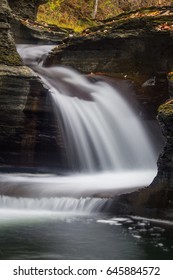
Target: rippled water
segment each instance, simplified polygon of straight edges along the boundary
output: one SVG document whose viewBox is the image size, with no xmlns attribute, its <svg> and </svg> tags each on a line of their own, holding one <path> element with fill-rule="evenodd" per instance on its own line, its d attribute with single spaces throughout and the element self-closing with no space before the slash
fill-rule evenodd
<svg viewBox="0 0 173 280">
<path fill-rule="evenodd" d="M 112 217 L 104 214 L 86 215 L 82 214 L 74 215 L 70 213 L 63 213 L 48 211 L 34 211 L 4 210 L 0 209 L 0 259 L 173 259 L 173 249 L 172 230 L 166 229 L 161 226 L 152 225 L 149 221 L 143 220 L 133 220 L 129 218 Z"/>
</svg>

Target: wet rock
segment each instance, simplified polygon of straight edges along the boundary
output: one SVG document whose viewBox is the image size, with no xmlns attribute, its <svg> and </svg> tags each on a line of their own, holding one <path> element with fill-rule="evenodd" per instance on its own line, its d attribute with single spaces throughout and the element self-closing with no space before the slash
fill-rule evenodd
<svg viewBox="0 0 173 280">
<path fill-rule="evenodd" d="M 162 218 L 167 219 L 168 217 L 169 211 L 173 210 L 173 193 L 170 186 L 166 180 L 162 180 L 156 177 L 153 182 L 150 186 L 131 193 L 124 194 L 114 198 L 114 199 L 110 208 L 111 212 L 122 215 L 131 215 L 142 216 L 152 218 Z"/>
<path fill-rule="evenodd" d="M 0 166 L 24 166 L 29 167 L 42 166 L 58 168 L 62 167 L 63 155 L 63 144 L 62 144 L 60 131 L 58 126 L 54 119 L 51 103 L 47 89 L 43 87 L 41 81 L 34 72 L 23 64 L 22 60 L 17 52 L 10 27 L 11 14 L 6 0 L 2 0 L 0 3 L 0 83 Z"/>
<path fill-rule="evenodd" d="M 1 152 L 0 159 L 0 166 L 6 166 L 13 165 L 15 166 L 38 167 L 42 166 L 58 168 L 62 168 L 63 162 L 63 148 L 60 131 L 55 120 L 53 115 L 51 102 L 49 98 L 48 90 L 44 88 L 38 77 L 27 67 L 10 67 L 2 64 L 0 67 L 0 148 Z"/>
<path fill-rule="evenodd" d="M 122 195 L 118 197 L 116 197 L 112 205 L 111 209 L 114 213 L 121 214 L 140 215 L 148 217 L 163 218 L 173 218 L 170 215 L 170 211 L 173 211 L 173 100 L 171 99 L 159 107 L 158 114 L 158 120 L 163 134 L 165 138 L 165 145 L 163 150 L 159 157 L 158 162 L 158 171 L 157 175 L 150 186 L 131 193 Z"/>
<path fill-rule="evenodd" d="M 173 101 L 171 98 L 171 100 L 167 102 L 159 107 L 158 120 L 163 134 L 165 138 L 165 145 L 164 149 L 159 158 L 158 163 L 158 173 L 157 177 L 161 180 L 166 181 L 169 186 L 173 188 Z"/>
</svg>

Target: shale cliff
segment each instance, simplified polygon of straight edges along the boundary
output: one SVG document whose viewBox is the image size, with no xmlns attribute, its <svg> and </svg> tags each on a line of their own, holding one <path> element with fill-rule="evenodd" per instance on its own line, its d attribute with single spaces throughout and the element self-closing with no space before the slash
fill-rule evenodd
<svg viewBox="0 0 173 280">
<path fill-rule="evenodd" d="M 0 3 L 0 82 L 0 165 L 1 167 L 13 165 L 16 166 L 43 166 L 43 162 L 46 162 L 46 166 L 59 166 L 61 161 L 60 147 L 57 142 L 58 136 L 59 138 L 57 125 L 54 120 L 47 91 L 43 86 L 39 78 L 28 67 L 24 66 L 19 54 L 17 53 L 13 37 L 11 32 L 10 23 L 12 17 L 10 9 L 6 0 L 2 0 Z"/>
<path fill-rule="evenodd" d="M 11 17 L 11 13 L 8 5 L 6 0 L 1 0 L 0 5 L 0 51 L 0 64 L 4 64 L 12 66 L 23 65 L 22 61 L 17 52 L 16 53 L 16 48 L 15 46 L 13 37 L 11 31 L 9 22 L 10 22 Z"/>
<path fill-rule="evenodd" d="M 162 72 L 171 71 L 173 56 L 173 44 L 172 35 L 173 29 L 172 25 L 173 19 L 173 7 L 153 7 L 151 8 L 138 10 L 133 12 L 126 13 L 105 21 L 98 26 L 85 30 L 80 36 L 71 38 L 65 41 L 63 45 L 58 46 L 50 55 L 45 63 L 46 66 L 60 64 L 71 66 L 85 73 L 96 72 L 100 72 L 110 74 L 123 74 L 127 77 L 141 74 L 154 75 L 158 72 Z"/>
<path fill-rule="evenodd" d="M 8 0 L 8 2 L 12 12 L 10 21 L 12 30 L 14 37 L 16 43 L 27 43 L 54 44 L 58 44 L 63 42 L 61 41 L 69 36 L 69 35 L 74 33 L 72 29 L 59 28 L 58 26 L 39 23 L 35 21 L 39 5 L 43 4 L 47 2 L 47 0 L 12 0 Z"/>
</svg>

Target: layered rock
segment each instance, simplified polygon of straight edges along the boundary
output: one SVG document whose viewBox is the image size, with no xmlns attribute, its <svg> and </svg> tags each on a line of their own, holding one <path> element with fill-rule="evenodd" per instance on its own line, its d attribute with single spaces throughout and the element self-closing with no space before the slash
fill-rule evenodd
<svg viewBox="0 0 173 280">
<path fill-rule="evenodd" d="M 12 11 L 11 24 L 12 29 L 15 39 L 15 43 L 30 43 L 55 44 L 63 43 L 61 42 L 69 36 L 69 34 L 73 34 L 73 30 L 70 29 L 60 28 L 54 25 L 43 24 L 36 22 L 36 18 L 37 12 L 39 5 L 46 3 L 49 0 L 26 0 L 28 1 L 22 0 L 8 0 L 9 5 Z"/>
<path fill-rule="evenodd" d="M 9 23 L 11 16 L 7 1 L 3 0 L 0 4 L 0 89 L 0 167 L 13 165 L 16 166 L 44 166 L 49 167 L 49 166 L 57 168 L 61 165 L 63 154 L 62 150 L 61 137 L 57 124 L 53 117 L 52 108 L 47 89 L 44 88 L 40 80 L 32 70 L 25 66 L 16 50 Z"/>
<path fill-rule="evenodd" d="M 16 166 L 35 167 L 53 167 L 57 169 L 63 166 L 63 153 L 60 133 L 53 115 L 51 102 L 49 99 L 48 91 L 43 86 L 38 77 L 27 67 L 12 67 L 1 65 L 0 68 L 0 134 L 0 151 L 1 149 L 0 162 L 0 166 L 8 166 L 12 165 Z"/>
<path fill-rule="evenodd" d="M 20 16 L 22 18 L 34 20 L 36 19 L 37 12 L 40 5 L 45 3 L 49 1 L 47 0 L 8 0 L 9 5 L 12 10 L 14 14 Z"/>
<path fill-rule="evenodd" d="M 85 73 L 96 72 L 101 72 L 109 74 L 122 73 L 125 75 L 133 75 L 143 74 L 152 75 L 158 72 L 163 72 L 170 71 L 172 65 L 173 55 L 172 50 L 173 46 L 172 31 L 171 24 L 173 20 L 173 7 L 164 7 L 160 8 L 153 8 L 140 10 L 132 13 L 124 14 L 105 22 L 100 26 L 85 30 L 83 34 L 79 37 L 72 38 L 54 50 L 45 63 L 47 66 L 51 65 L 62 64 L 67 66 L 71 66 Z M 166 29 L 165 24 L 169 25 L 171 27 Z"/>
<path fill-rule="evenodd" d="M 14 41 L 10 28 L 10 24 L 9 24 L 11 17 L 11 15 L 10 10 L 8 5 L 7 0 L 2 0 L 0 3 L 0 31 L 1 29 L 0 36 L 0 64 L 4 64 L 12 66 L 15 65 L 23 65 L 23 63 L 20 57 L 16 51 L 16 47 L 15 46 Z"/>
<path fill-rule="evenodd" d="M 62 28 L 52 25 L 44 24 L 32 21 L 32 20 L 27 19 L 27 20 L 13 14 L 13 18 L 11 22 L 12 24 L 12 29 L 15 36 L 15 42 L 21 44 L 19 43 L 40 44 L 62 44 L 63 40 L 68 38 L 70 34 L 72 37 L 74 33 L 72 29 L 68 29 Z"/>
</svg>

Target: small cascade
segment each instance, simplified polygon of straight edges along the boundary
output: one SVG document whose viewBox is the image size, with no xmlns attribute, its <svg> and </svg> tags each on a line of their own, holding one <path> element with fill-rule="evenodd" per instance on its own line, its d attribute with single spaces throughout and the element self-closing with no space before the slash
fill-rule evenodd
<svg viewBox="0 0 173 280">
<path fill-rule="evenodd" d="M 0 199 L 0 209 L 6 209 L 36 211 L 41 210 L 57 212 L 73 212 L 84 213 L 99 212 L 103 210 L 103 209 L 106 210 L 106 205 L 108 204 L 108 200 L 107 199 L 95 198 L 88 198 L 90 197 L 76 199 L 78 198 L 71 198 L 63 197 L 59 198 L 55 197 L 49 198 L 34 199 L 30 198 L 13 198 L 6 196 L 1 196 Z"/>
</svg>

